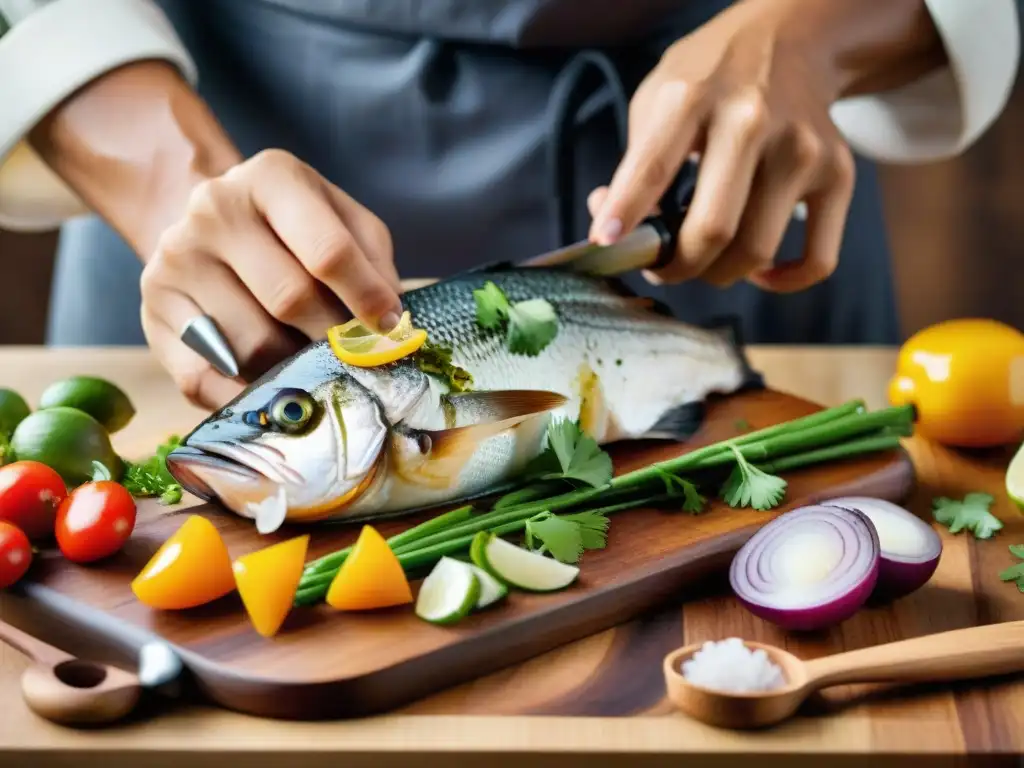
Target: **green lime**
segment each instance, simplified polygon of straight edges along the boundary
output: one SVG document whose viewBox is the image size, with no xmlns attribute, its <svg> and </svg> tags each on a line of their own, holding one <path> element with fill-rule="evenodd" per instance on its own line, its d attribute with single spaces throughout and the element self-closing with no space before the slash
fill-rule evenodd
<svg viewBox="0 0 1024 768">
<path fill-rule="evenodd" d="M 1024 444 L 1022 444 L 1009 465 L 1006 476 L 1006 486 L 1009 497 L 1022 509 L 1024 509 Z"/>
<path fill-rule="evenodd" d="M 123 473 L 123 462 L 114 450 L 107 432 L 98 421 L 86 413 L 74 408 L 60 406 L 34 412 L 19 424 L 11 440 L 11 447 L 17 460 L 34 460 L 49 466 L 58 472 L 69 486 L 77 486 L 91 479 L 94 475 L 93 462 L 98 462 L 106 466 L 113 480 L 120 480 Z"/>
<path fill-rule="evenodd" d="M 85 376 L 75 376 L 52 383 L 41 395 L 39 406 L 40 410 L 58 407 L 71 407 L 87 413 L 99 422 L 109 434 L 113 434 L 126 426 L 134 416 L 136 410 L 126 394 L 114 384 L 101 378 Z"/>
<path fill-rule="evenodd" d="M 5 437 L 10 437 L 19 423 L 31 413 L 31 409 L 23 397 L 13 390 L 6 388 L 0 388 L 0 433 Z"/>
</svg>

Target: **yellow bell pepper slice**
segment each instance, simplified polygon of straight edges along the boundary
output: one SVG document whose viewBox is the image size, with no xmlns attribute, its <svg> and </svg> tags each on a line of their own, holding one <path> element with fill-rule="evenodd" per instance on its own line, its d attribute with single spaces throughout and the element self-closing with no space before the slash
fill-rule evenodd
<svg viewBox="0 0 1024 768">
<path fill-rule="evenodd" d="M 332 581 L 325 601 L 335 609 L 351 611 L 377 609 L 412 603 L 413 597 L 411 589 L 400 562 L 380 533 L 370 526 L 364 526 L 351 552 Z"/>
<path fill-rule="evenodd" d="M 352 320 L 342 325 L 331 327 L 327 332 L 327 337 L 334 353 L 343 362 L 358 367 L 376 367 L 401 359 L 416 352 L 428 340 L 426 331 L 412 327 L 410 313 L 406 310 L 397 326 L 391 331 L 383 335 L 373 332 L 357 320 Z"/>
<path fill-rule="evenodd" d="M 238 591 L 255 631 L 265 637 L 272 637 L 277 633 L 290 611 L 303 570 L 309 541 L 307 534 L 272 545 L 237 558 L 233 565 L 235 579 Z"/>
<path fill-rule="evenodd" d="M 210 521 L 200 515 L 191 515 L 170 538 L 166 540 L 131 584 L 132 590 L 141 603 L 156 609 L 173 610 L 192 608 L 215 600 L 234 590 L 235 584 L 229 553 L 218 531 Z"/>
</svg>

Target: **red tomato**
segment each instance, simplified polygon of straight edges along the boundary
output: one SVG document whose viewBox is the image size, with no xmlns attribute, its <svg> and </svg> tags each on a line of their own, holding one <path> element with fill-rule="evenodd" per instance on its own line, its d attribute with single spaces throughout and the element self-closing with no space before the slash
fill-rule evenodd
<svg viewBox="0 0 1024 768">
<path fill-rule="evenodd" d="M 63 555 L 72 562 L 85 563 L 101 559 L 116 553 L 130 536 L 134 528 L 136 517 L 136 507 L 134 499 L 124 487 L 114 481 L 97 481 L 86 483 L 75 489 L 60 506 L 57 513 L 55 531 L 57 543 Z"/>
<path fill-rule="evenodd" d="M 28 538 L 23 531 L 16 526 L 6 521 L 0 521 L 0 589 L 9 587 L 21 579 L 28 569 L 32 560 L 32 549 Z"/>
<path fill-rule="evenodd" d="M 33 461 L 17 461 L 0 468 L 0 520 L 5 520 L 20 528 L 31 541 L 53 536 L 56 511 L 67 495 L 67 489 L 60 475 L 47 465 Z"/>
</svg>

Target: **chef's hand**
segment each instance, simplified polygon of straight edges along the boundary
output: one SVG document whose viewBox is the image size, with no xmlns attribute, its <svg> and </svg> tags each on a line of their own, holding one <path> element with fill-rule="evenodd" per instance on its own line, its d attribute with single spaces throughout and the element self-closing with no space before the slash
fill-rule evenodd
<svg viewBox="0 0 1024 768">
<path fill-rule="evenodd" d="M 245 384 L 222 376 L 178 339 L 184 325 L 199 314 L 208 314 L 218 323 L 239 362 L 242 380 L 250 380 L 353 314 L 372 327 L 388 330 L 398 322 L 401 313 L 400 284 L 394 265 L 390 232 L 380 219 L 292 155 L 270 149 L 195 187 L 183 218 L 166 230 L 142 274 L 142 324 L 149 344 L 189 400 L 202 407 L 218 408 L 240 392 Z"/>
<path fill-rule="evenodd" d="M 591 193 L 588 204 L 593 219 L 590 238 L 603 245 L 628 232 L 650 214 L 690 153 L 700 153 L 700 169 L 692 203 L 681 230 L 675 261 L 647 279 L 672 283 L 697 277 L 722 288 L 744 279 L 769 291 L 800 291 L 828 277 L 835 269 L 855 181 L 853 155 L 830 118 L 829 108 L 843 90 L 856 90 L 849 81 L 859 61 L 889 65 L 907 80 L 935 64 L 937 38 L 922 0 L 747 0 L 737 3 L 693 33 L 673 44 L 639 87 L 630 105 L 628 149 L 610 184 Z M 808 213 L 803 258 L 796 262 L 773 267 L 773 261 L 798 202 L 805 201 Z M 879 83 L 879 72 L 863 72 L 865 79 Z"/>
</svg>

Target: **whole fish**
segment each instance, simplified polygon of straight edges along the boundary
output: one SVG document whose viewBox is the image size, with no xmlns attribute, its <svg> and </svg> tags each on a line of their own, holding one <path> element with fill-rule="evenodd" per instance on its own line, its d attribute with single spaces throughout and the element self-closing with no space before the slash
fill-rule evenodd
<svg viewBox="0 0 1024 768">
<path fill-rule="evenodd" d="M 430 345 L 449 348 L 452 362 L 472 376 L 470 391 L 453 391 L 414 356 L 370 369 L 341 363 L 326 340 L 314 342 L 261 377 L 231 402 L 202 422 L 167 459 L 169 470 L 188 492 L 255 519 L 260 530 L 270 530 L 287 521 L 359 520 L 392 515 L 472 498 L 509 482 L 542 450 L 550 419 L 569 418 L 601 444 L 636 438 L 686 439 L 700 426 L 706 397 L 762 385 L 760 378 L 750 367 L 731 325 L 706 329 L 681 322 L 658 305 L 629 291 L 623 282 L 546 269 L 491 268 L 465 273 L 403 295 L 414 325 L 427 331 Z M 537 356 L 510 352 L 504 331 L 481 328 L 473 294 L 491 280 L 512 303 L 543 297 L 557 314 L 557 334 Z"/>
</svg>

